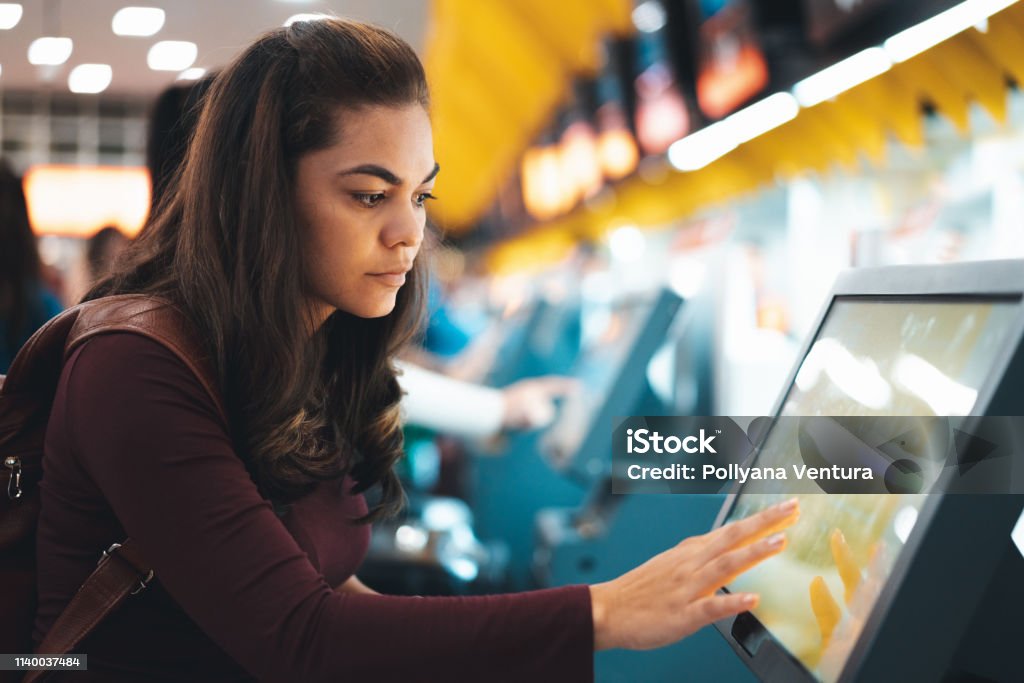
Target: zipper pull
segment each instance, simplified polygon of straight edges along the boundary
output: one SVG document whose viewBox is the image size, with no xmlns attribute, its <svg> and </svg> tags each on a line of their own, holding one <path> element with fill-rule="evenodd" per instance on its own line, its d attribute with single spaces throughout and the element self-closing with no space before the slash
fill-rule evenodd
<svg viewBox="0 0 1024 683">
<path fill-rule="evenodd" d="M 7 494 L 10 500 L 15 500 L 21 497 L 23 492 L 21 488 L 21 480 L 22 468 L 20 458 L 11 456 L 4 459 L 4 466 L 13 471 L 9 480 Z"/>
</svg>

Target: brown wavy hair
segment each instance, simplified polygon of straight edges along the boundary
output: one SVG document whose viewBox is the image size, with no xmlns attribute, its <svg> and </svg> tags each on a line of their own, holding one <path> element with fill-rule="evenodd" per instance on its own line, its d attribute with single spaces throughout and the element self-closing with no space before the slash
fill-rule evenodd
<svg viewBox="0 0 1024 683">
<path fill-rule="evenodd" d="M 393 467 L 404 451 L 399 416 L 400 390 L 391 358 L 416 331 L 423 315 L 426 272 L 422 254 L 399 292 L 393 313 L 368 320 L 336 310 L 310 339 L 299 225 L 294 189 L 297 162 L 304 154 L 333 145 L 343 132 L 334 129 L 338 107 L 430 105 L 424 70 L 412 47 L 385 29 L 347 19 L 303 21 L 264 34 L 216 77 L 206 97 L 182 168 L 159 203 L 148 227 L 121 260 L 119 270 L 98 283 L 84 298 L 123 293 L 146 293 L 167 298 L 186 314 L 207 346 L 221 386 L 235 446 L 262 494 L 280 508 L 310 492 L 319 483 L 352 475 L 358 493 L 380 485 L 380 501 L 361 522 L 398 511 L 404 501 L 401 486 Z"/>
</svg>

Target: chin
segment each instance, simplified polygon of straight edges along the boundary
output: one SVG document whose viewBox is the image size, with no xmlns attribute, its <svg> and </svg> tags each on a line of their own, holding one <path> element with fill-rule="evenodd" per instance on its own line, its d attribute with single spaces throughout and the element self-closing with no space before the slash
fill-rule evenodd
<svg viewBox="0 0 1024 683">
<path fill-rule="evenodd" d="M 324 298 L 336 309 L 360 318 L 369 319 L 385 317 L 393 312 L 396 306 L 398 290 L 383 291 L 379 288 L 370 288 L 359 290 L 354 288 L 348 291 L 338 292 L 334 297 Z"/>
<path fill-rule="evenodd" d="M 359 317 L 368 319 L 385 317 L 394 311 L 396 304 L 395 298 L 391 297 L 389 300 L 370 303 L 366 302 L 353 311 L 353 314 Z"/>
</svg>

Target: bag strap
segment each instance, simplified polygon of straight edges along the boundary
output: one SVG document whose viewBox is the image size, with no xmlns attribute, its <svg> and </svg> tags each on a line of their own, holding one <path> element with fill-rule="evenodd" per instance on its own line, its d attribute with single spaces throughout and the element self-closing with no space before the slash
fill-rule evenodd
<svg viewBox="0 0 1024 683">
<path fill-rule="evenodd" d="M 228 424 L 218 382 L 207 354 L 198 343 L 192 326 L 181 311 L 168 302 L 151 296 L 130 294 L 111 296 L 80 304 L 81 310 L 70 331 L 65 346 L 64 359 L 68 358 L 78 346 L 96 336 L 113 332 L 130 332 L 143 335 L 159 343 L 175 354 L 190 370 L 200 382 L 214 403 L 226 429 Z"/>
<path fill-rule="evenodd" d="M 192 371 L 214 402 L 226 429 L 228 424 L 222 400 L 207 358 L 201 353 L 185 317 L 173 306 L 159 299 L 141 295 L 117 295 L 80 304 L 77 318 L 67 337 L 64 352 L 65 361 L 78 346 L 97 335 L 114 332 L 130 332 L 144 335 L 168 348 Z M 143 590 L 154 577 L 154 572 L 141 555 L 133 540 L 127 539 L 105 550 L 97 566 L 59 616 L 37 649 L 38 653 L 50 655 L 69 654 L 112 612 L 117 609 L 126 598 Z M 36 670 L 28 673 L 22 683 L 37 683 L 49 672 Z"/>
<path fill-rule="evenodd" d="M 131 539 L 127 539 L 121 544 L 115 544 L 103 554 L 97 567 L 85 581 L 50 629 L 37 650 L 41 654 L 62 655 L 71 653 L 107 616 L 118 608 L 128 596 L 136 594 L 145 588 L 154 576 L 153 570 L 148 568 Z M 21 683 L 36 683 L 43 680 L 50 671 L 34 670 L 27 673 Z"/>
</svg>

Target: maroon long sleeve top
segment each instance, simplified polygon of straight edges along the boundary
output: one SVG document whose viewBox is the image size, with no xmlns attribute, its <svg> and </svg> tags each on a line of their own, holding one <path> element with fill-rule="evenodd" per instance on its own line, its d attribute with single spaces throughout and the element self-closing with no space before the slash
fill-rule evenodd
<svg viewBox="0 0 1024 683">
<path fill-rule="evenodd" d="M 576 586 L 511 595 L 422 598 L 343 593 L 334 589 L 355 573 L 367 550 L 370 528 L 350 521 L 366 512 L 364 497 L 350 493 L 351 481 L 321 486 L 279 518 L 251 481 L 209 396 L 186 366 L 162 345 L 139 335 L 115 332 L 86 342 L 65 363 L 47 431 L 38 536 L 39 603 L 34 634 L 38 643 L 110 544 L 131 536 L 155 570 L 157 580 L 104 621 L 76 651 L 88 654 L 89 680 L 288 681 L 584 681 L 593 679 L 593 632 L 589 588 Z"/>
</svg>

